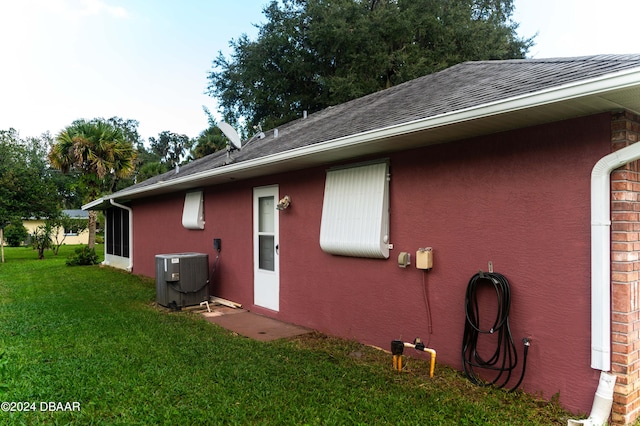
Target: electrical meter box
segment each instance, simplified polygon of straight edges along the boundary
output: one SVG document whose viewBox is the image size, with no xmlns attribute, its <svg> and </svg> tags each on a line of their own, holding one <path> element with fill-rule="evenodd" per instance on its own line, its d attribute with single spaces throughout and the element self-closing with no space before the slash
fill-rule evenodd
<svg viewBox="0 0 640 426">
<path fill-rule="evenodd" d="M 155 256 L 156 264 L 156 289 L 157 303 L 162 306 L 169 307 L 183 307 L 196 305 L 209 300 L 208 255 L 201 253 L 176 253 L 174 254 L 159 254 Z"/>
</svg>

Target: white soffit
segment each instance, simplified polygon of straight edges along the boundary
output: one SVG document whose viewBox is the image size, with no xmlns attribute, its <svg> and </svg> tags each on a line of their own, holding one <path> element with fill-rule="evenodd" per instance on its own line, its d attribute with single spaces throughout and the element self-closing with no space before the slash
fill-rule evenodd
<svg viewBox="0 0 640 426">
<path fill-rule="evenodd" d="M 414 148 L 526 127 L 624 108 L 640 115 L 640 69 L 633 69 L 484 104 L 469 108 L 315 144 L 224 166 L 199 173 L 144 187 L 120 191 L 117 199 L 131 199 L 172 192 L 177 190 L 217 184 L 279 172 L 294 170 L 374 154 Z"/>
</svg>

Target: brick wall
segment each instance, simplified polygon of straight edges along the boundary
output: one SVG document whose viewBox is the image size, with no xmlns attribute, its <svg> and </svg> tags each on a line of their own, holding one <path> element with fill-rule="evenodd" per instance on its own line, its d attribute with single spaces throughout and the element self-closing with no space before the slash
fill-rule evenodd
<svg viewBox="0 0 640 426">
<path fill-rule="evenodd" d="M 611 421 L 615 424 L 630 424 L 640 416 L 640 294 L 639 290 L 640 260 L 640 163 L 636 161 L 613 171 L 611 175 L 611 234 L 612 263 L 611 267 L 612 299 L 612 370 L 618 377 L 615 389 Z M 612 113 L 612 151 L 640 141 L 640 116 L 625 111 Z"/>
</svg>

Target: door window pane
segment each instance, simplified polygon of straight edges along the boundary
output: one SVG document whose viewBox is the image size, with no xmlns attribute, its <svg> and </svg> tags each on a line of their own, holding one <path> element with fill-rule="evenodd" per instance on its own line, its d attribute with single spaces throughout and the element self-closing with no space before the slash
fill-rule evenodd
<svg viewBox="0 0 640 426">
<path fill-rule="evenodd" d="M 275 264 L 274 262 L 275 258 L 274 254 L 275 249 L 274 242 L 274 235 L 259 235 L 259 268 L 264 270 L 275 271 Z"/>
<path fill-rule="evenodd" d="M 274 216 L 275 214 L 274 197 L 259 197 L 259 227 L 258 231 L 261 232 L 274 233 Z"/>
</svg>

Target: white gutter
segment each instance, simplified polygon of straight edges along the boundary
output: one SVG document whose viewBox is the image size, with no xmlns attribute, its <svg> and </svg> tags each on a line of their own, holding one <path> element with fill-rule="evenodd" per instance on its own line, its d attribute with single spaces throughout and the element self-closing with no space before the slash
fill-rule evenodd
<svg viewBox="0 0 640 426">
<path fill-rule="evenodd" d="M 363 146 L 369 143 L 420 131 L 428 130 L 475 120 L 572 100 L 588 96 L 596 96 L 611 92 L 640 86 L 640 67 L 619 72 L 522 95 L 517 96 L 451 112 L 343 137 L 245 161 L 239 162 L 197 173 L 160 182 L 147 186 L 130 190 L 123 190 L 117 193 L 118 198 L 123 198 L 198 180 L 235 174 L 239 172 L 257 169 L 275 164 L 337 150 Z M 626 107 L 618 106 L 609 106 L 608 110 Z"/>
<path fill-rule="evenodd" d="M 129 227 L 128 231 L 129 235 L 129 262 L 127 268 L 127 272 L 132 272 L 133 264 L 133 216 L 132 209 L 129 207 L 123 205 L 116 202 L 112 199 L 108 199 L 113 206 L 127 210 L 129 215 Z M 107 244 L 105 244 L 105 258 L 106 254 Z"/>
<path fill-rule="evenodd" d="M 103 196 L 102 198 L 99 198 L 81 206 L 81 209 L 84 210 L 91 210 L 92 208 L 102 204 L 107 201 L 106 200 Z"/>
</svg>

